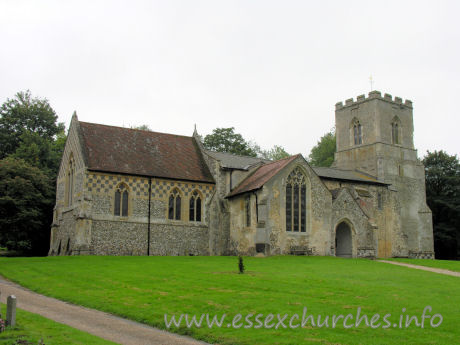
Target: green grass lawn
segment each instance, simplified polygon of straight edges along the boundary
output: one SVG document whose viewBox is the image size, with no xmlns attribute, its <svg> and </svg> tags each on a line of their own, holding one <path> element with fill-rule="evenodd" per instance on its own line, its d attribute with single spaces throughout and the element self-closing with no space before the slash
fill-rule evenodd
<svg viewBox="0 0 460 345">
<path fill-rule="evenodd" d="M 53 321 L 29 312 L 17 309 L 17 325 L 13 328 L 8 327 L 5 332 L 0 333 L 0 344 L 4 345 L 9 344 L 16 344 L 20 340 L 29 342 L 36 345 L 41 339 L 45 345 L 59 345 L 70 344 L 93 345 L 108 345 L 116 343 L 105 340 L 70 327 Z M 2 315 L 5 315 L 6 305 L 0 304 Z"/>
<path fill-rule="evenodd" d="M 0 258 L 0 274 L 38 292 L 77 304 L 105 311 L 165 329 L 164 314 L 194 314 L 227 315 L 223 328 L 179 328 L 174 331 L 213 343 L 227 344 L 456 344 L 460 338 L 460 283 L 459 278 L 396 266 L 363 259 L 344 259 L 329 257 L 306 257 L 284 256 L 244 259 L 247 273 L 237 274 L 237 257 L 82 257 Z M 248 314 L 289 314 L 287 320 L 296 313 L 302 317 L 303 307 L 308 307 L 308 314 L 325 316 L 353 314 L 347 325 L 354 323 L 357 308 L 361 306 L 361 313 L 369 316 L 390 314 L 391 327 L 373 329 L 362 324 L 358 327 L 344 328 L 342 319 L 334 329 L 329 318 L 329 328 L 308 325 L 294 329 L 274 328 L 266 329 L 226 328 L 233 316 L 240 313 L 244 316 Z M 430 327 L 428 319 L 423 329 L 412 324 L 409 328 L 393 328 L 393 323 L 398 323 L 402 308 L 406 308 L 404 315 L 419 316 L 427 304 L 433 308 L 431 315 L 439 313 L 443 316 L 443 323 L 437 328 Z"/>
<path fill-rule="evenodd" d="M 386 259 L 388 260 L 411 264 L 424 266 L 436 268 L 445 269 L 453 271 L 460 272 L 460 261 L 442 260 L 417 259 L 395 258 L 391 258 L 393 259 Z"/>
</svg>

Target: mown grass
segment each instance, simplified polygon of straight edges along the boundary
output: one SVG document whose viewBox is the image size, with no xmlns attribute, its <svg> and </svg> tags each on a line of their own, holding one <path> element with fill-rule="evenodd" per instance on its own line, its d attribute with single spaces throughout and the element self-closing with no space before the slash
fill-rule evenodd
<svg viewBox="0 0 460 345">
<path fill-rule="evenodd" d="M 4 345 L 17 344 L 19 341 L 37 344 L 41 341 L 46 345 L 63 345 L 70 344 L 93 345 L 109 345 L 114 343 L 86 333 L 65 325 L 53 321 L 36 314 L 31 313 L 17 308 L 17 323 L 15 327 L 7 327 L 5 332 L 0 333 L 0 344 Z M 6 305 L 0 304 L 3 317 L 5 314 Z"/>
<path fill-rule="evenodd" d="M 223 328 L 175 328 L 174 331 L 213 343 L 227 344 L 455 344 L 460 338 L 459 319 L 460 286 L 458 278 L 362 259 L 344 259 L 329 257 L 301 257 L 283 256 L 263 258 L 244 258 L 246 274 L 238 274 L 238 259 L 233 257 L 86 257 L 10 258 L 0 258 L 0 274 L 38 292 L 77 304 L 105 311 L 165 329 L 164 314 L 194 314 L 227 315 Z M 325 316 L 353 314 L 353 319 L 347 324 L 354 323 L 357 309 L 361 306 L 361 313 L 369 316 L 391 314 L 390 323 L 398 323 L 402 308 L 406 308 L 404 315 L 420 316 L 427 305 L 434 309 L 430 314 L 440 313 L 443 317 L 443 323 L 438 328 L 431 328 L 427 320 L 423 329 L 412 324 L 409 328 L 381 328 L 373 329 L 364 325 L 345 329 L 340 321 L 336 327 L 320 328 L 308 325 L 294 329 L 275 328 L 265 329 L 227 328 L 226 324 L 238 313 L 246 314 L 289 314 L 288 319 L 296 313 L 302 317 L 303 308 L 308 307 L 308 314 Z"/>
<path fill-rule="evenodd" d="M 387 259 L 389 260 L 401 262 L 410 264 L 423 266 L 436 268 L 445 269 L 453 271 L 460 272 L 460 261 L 442 260 L 417 259 L 395 258 L 391 258 L 393 259 Z"/>
</svg>

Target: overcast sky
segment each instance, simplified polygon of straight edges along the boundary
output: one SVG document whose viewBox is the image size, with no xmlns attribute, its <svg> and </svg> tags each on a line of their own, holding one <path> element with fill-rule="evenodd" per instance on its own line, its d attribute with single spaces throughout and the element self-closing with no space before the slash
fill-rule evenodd
<svg viewBox="0 0 460 345">
<path fill-rule="evenodd" d="M 445 150 L 453 155 L 460 152 L 459 110 L 460 88 L 460 1 L 199 1 L 36 1 L 2 0 L 0 4 L 0 103 L 13 96 L 17 91 L 30 89 L 33 95 L 47 98 L 67 128 L 74 109 L 81 121 L 123 126 L 147 125 L 155 131 L 192 136 L 194 123 L 203 136 L 217 127 L 233 127 L 248 140 L 253 140 L 265 149 L 280 144 L 291 154 L 300 153 L 307 155 L 322 135 L 333 127 L 335 103 L 370 91 L 369 75 L 374 77 L 374 89 L 414 101 L 415 145 L 421 157 L 428 150 Z"/>
</svg>

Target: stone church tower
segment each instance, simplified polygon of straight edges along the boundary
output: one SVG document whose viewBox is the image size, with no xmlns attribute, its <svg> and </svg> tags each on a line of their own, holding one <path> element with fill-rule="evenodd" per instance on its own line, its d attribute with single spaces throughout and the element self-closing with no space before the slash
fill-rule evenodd
<svg viewBox="0 0 460 345">
<path fill-rule="evenodd" d="M 399 221 L 394 232 L 401 234 L 397 240 L 393 239 L 391 252 L 397 256 L 422 257 L 432 258 L 433 254 L 433 237 L 431 212 L 426 203 L 424 166 L 417 157 L 417 152 L 414 147 L 413 136 L 413 111 L 412 102 L 407 100 L 403 103 L 401 98 L 386 94 L 382 97 L 380 91 L 371 91 L 367 99 L 364 95 L 357 97 L 356 101 L 349 99 L 344 104 L 340 102 L 336 104 L 335 118 L 336 122 L 337 150 L 333 167 L 348 170 L 359 170 L 374 176 L 379 180 L 390 185 L 396 194 L 395 211 L 399 213 Z M 407 253 L 400 252 L 402 248 L 407 248 Z"/>
</svg>

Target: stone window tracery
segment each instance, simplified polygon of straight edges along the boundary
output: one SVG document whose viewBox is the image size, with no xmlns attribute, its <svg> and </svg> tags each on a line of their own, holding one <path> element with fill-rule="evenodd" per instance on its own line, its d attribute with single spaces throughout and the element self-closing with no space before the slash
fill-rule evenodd
<svg viewBox="0 0 460 345">
<path fill-rule="evenodd" d="M 286 231 L 297 232 L 306 232 L 306 178 L 300 168 L 295 168 L 290 174 L 287 179 L 286 186 Z"/>
<path fill-rule="evenodd" d="M 176 187 L 171 193 L 169 197 L 168 218 L 168 219 L 175 220 L 180 220 L 181 218 L 181 196 L 179 191 Z"/>
<path fill-rule="evenodd" d="M 114 215 L 117 216 L 121 216 L 126 217 L 128 216 L 128 212 L 129 194 L 128 189 L 126 185 L 122 183 L 122 184 L 118 185 L 115 192 L 115 196 Z"/>
<path fill-rule="evenodd" d="M 352 122 L 352 129 L 353 133 L 354 145 L 359 145 L 363 143 L 362 126 L 359 121 L 360 120 L 354 119 Z"/>
<path fill-rule="evenodd" d="M 190 221 L 194 221 L 201 222 L 201 212 L 202 206 L 201 202 L 202 200 L 200 194 L 196 191 L 195 190 L 190 198 L 189 205 L 189 219 Z"/>
</svg>

